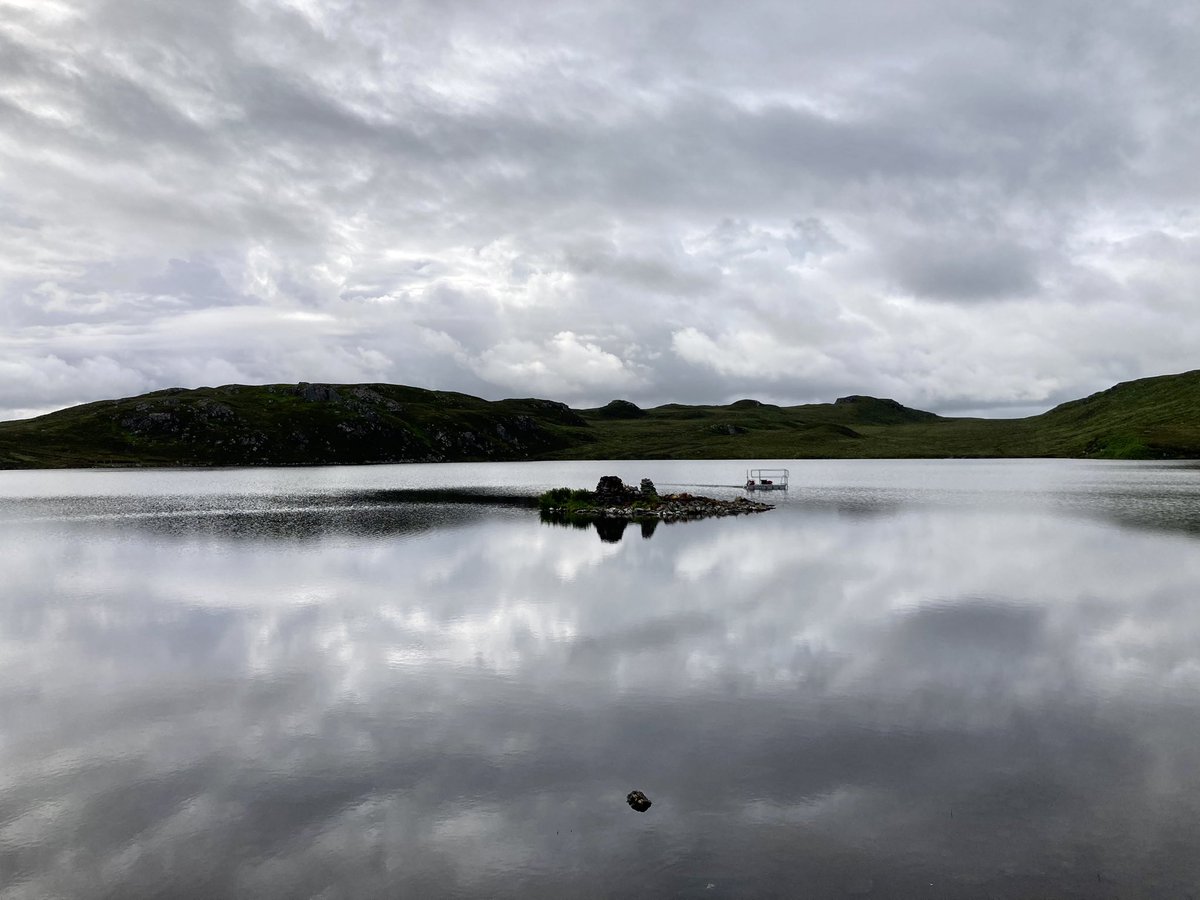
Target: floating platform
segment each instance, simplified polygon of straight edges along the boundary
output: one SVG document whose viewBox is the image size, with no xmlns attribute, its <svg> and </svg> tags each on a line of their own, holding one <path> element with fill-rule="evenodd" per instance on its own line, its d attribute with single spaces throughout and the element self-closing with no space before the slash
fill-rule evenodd
<svg viewBox="0 0 1200 900">
<path fill-rule="evenodd" d="M 787 490 L 790 473 L 788 469 L 749 469 L 746 474 L 745 491 L 768 491 Z"/>
</svg>

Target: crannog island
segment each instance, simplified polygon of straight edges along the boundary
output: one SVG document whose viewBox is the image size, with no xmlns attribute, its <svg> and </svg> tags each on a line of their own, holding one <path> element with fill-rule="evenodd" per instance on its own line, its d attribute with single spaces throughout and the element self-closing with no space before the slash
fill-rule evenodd
<svg viewBox="0 0 1200 900">
<path fill-rule="evenodd" d="M 658 519 L 669 522 L 693 519 L 747 514 L 771 510 L 773 505 L 741 497 L 731 500 L 723 500 L 686 493 L 659 494 L 653 482 L 647 478 L 642 478 L 639 488 L 624 484 L 621 478 L 612 475 L 601 477 L 594 491 L 565 488 L 556 488 L 542 494 L 539 499 L 540 510 L 545 518 L 583 519 L 606 518 L 635 520 Z"/>
<path fill-rule="evenodd" d="M 598 408 L 574 410 L 559 402 L 541 399 L 485 400 L 463 394 L 384 384 L 339 385 L 315 384 L 247 386 L 163 390 L 131 398 L 95 402 L 28 419 L 0 423 L 0 468 L 183 466 L 256 466 L 555 459 L 944 458 L 1060 457 L 1145 459 L 1200 458 L 1200 370 L 1128 382 L 1022 420 L 945 417 L 905 406 L 893 400 L 854 395 L 829 403 L 782 407 L 748 399 L 717 406 L 666 405 L 646 410 L 620 399 Z"/>
</svg>

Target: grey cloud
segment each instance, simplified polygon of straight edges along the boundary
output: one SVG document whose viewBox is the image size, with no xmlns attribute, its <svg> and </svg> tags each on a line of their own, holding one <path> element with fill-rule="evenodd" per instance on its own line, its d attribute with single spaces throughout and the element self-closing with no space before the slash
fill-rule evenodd
<svg viewBox="0 0 1200 900">
<path fill-rule="evenodd" d="M 649 293 L 663 293 L 695 297 L 711 291 L 720 279 L 710 270 L 702 269 L 681 250 L 672 249 L 667 259 L 660 256 L 623 254 L 610 242 L 592 241 L 587 243 L 579 242 L 565 250 L 564 262 L 567 269 L 581 275 L 626 284 Z"/>
<path fill-rule="evenodd" d="M 206 259 L 186 260 L 173 258 L 168 260 L 164 270 L 143 280 L 139 286 L 147 293 L 172 297 L 195 306 L 217 306 L 234 303 L 243 299 L 235 288 L 228 282 L 218 266 Z"/>
<path fill-rule="evenodd" d="M 917 297 L 937 300 L 964 301 L 1033 296 L 1039 288 L 1036 255 L 1027 248 L 998 239 L 988 240 L 969 236 L 947 235 L 943 238 L 908 242 L 895 249 L 890 261 L 902 289 Z"/>
<path fill-rule="evenodd" d="M 938 409 L 984 409 L 1104 388 L 1108 380 L 1188 367 L 1200 327 L 1189 314 L 1194 270 L 1182 251 L 1198 234 L 1196 17 L 1184 3 L 1128 8 L 1054 1 L 1032 10 L 1005 3 L 963 7 L 932 0 L 890 4 L 752 4 L 735 12 L 721 3 L 636 5 L 420 3 L 278 4 L 264 0 L 193 5 L 111 0 L 106 3 L 20 8 L 0 28 L 0 165 L 0 322 L 13 366 L 4 409 L 46 408 L 95 398 L 107 385 L 67 375 L 29 396 L 39 358 L 72 360 L 79 329 L 95 328 L 87 358 L 108 358 L 149 386 L 183 383 L 219 359 L 252 380 L 328 379 L 359 374 L 410 380 L 437 376 L 444 386 L 499 397 L 519 387 L 478 364 L 515 351 L 554 354 L 554 336 L 569 332 L 637 373 L 636 401 L 715 400 L 759 390 L 790 403 L 883 386 Z M 691 328 L 728 347 L 754 322 L 765 323 L 780 345 L 752 375 L 678 354 L 675 335 Z M 235 328 L 254 309 L 261 318 L 293 312 L 331 317 L 322 325 L 272 333 L 270 350 L 255 357 Z M 228 311 L 228 331 L 188 340 L 182 309 Z M 569 402 L 605 401 L 566 370 L 592 359 L 566 356 L 557 361 Z M 992 378 L 975 377 L 959 350 L 987 330 Z M 171 263 L 217 266 L 221 281 Z M 819 352 L 830 361 L 819 369 L 793 366 Z M 1084 306 L 1092 321 L 1082 333 L 1074 320 Z"/>
<path fill-rule="evenodd" d="M 814 216 L 793 221 L 790 236 L 784 241 L 790 253 L 800 261 L 813 260 L 839 250 L 845 249 L 833 236 L 826 225 Z"/>
</svg>

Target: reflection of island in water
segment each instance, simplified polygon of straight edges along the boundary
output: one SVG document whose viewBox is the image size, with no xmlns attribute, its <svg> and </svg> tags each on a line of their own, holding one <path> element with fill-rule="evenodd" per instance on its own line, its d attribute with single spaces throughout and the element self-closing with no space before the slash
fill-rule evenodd
<svg viewBox="0 0 1200 900">
<path fill-rule="evenodd" d="M 734 500 L 723 500 L 686 493 L 659 494 L 653 482 L 648 478 L 641 479 L 640 487 L 625 485 L 619 476 L 611 475 L 601 477 L 594 492 L 563 487 L 546 491 L 538 498 L 541 520 L 546 523 L 585 529 L 592 524 L 603 542 L 615 543 L 620 541 L 628 524 L 633 521 L 639 524 L 643 538 L 651 537 L 660 521 L 675 522 L 762 512 L 772 509 L 772 505 L 740 497 Z"/>
<path fill-rule="evenodd" d="M 645 539 L 651 538 L 662 520 L 655 518 L 643 518 L 639 519 L 575 516 L 563 513 L 541 511 L 540 518 L 543 523 L 563 527 L 585 530 L 594 527 L 601 540 L 607 543 L 617 543 L 622 539 L 628 526 L 634 523 L 640 530 L 641 536 Z"/>
</svg>

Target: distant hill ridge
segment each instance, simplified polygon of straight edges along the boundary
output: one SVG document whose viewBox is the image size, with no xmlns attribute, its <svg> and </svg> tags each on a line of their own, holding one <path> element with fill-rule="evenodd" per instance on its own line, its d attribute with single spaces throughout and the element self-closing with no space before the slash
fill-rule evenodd
<svg viewBox="0 0 1200 900">
<path fill-rule="evenodd" d="M 853 408 L 860 421 L 875 424 L 894 424 L 932 421 L 941 417 L 933 413 L 914 409 L 904 406 L 892 399 L 883 399 L 858 395 L 851 395 L 836 399 L 834 406 Z"/>
<path fill-rule="evenodd" d="M 160 390 L 136 397 L 90 403 L 30 419 L 0 423 L 0 468 L 128 466 L 301 465 L 539 459 L 686 458 L 857 458 L 1026 457 L 1200 458 L 1200 374 L 1200 370 L 1123 383 L 1031 418 L 1002 420 L 946 417 L 904 406 L 895 400 L 850 394 L 831 403 L 783 407 L 749 399 L 714 406 L 669 404 L 645 410 L 624 399 L 595 409 L 573 410 L 560 402 L 534 398 L 488 401 L 465 394 L 386 384 L 283 384 Z"/>
</svg>

